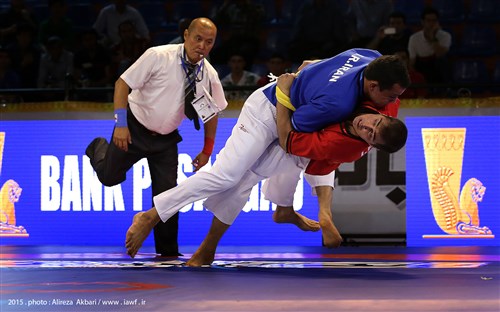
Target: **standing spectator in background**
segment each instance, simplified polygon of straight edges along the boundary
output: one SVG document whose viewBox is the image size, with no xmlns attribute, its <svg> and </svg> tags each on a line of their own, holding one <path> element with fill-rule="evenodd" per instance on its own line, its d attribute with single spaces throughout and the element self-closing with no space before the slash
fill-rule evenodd
<svg viewBox="0 0 500 312">
<path fill-rule="evenodd" d="M 304 2 L 301 8 L 296 11 L 298 15 L 294 24 L 289 46 L 288 51 L 288 58 L 293 62 L 301 62 L 306 59 L 326 58 L 341 52 L 348 42 L 349 38 L 346 31 L 346 20 L 340 9 L 338 4 L 334 1 L 320 0 L 310 0 Z"/>
<path fill-rule="evenodd" d="M 131 65 L 145 52 L 148 47 L 148 41 L 138 36 L 134 24 L 130 21 L 124 21 L 119 26 L 119 33 L 120 39 L 119 43 L 111 48 L 112 63 L 111 66 L 111 74 L 112 80 L 116 80 Z"/>
<path fill-rule="evenodd" d="M 400 12 L 392 12 L 389 17 L 389 21 L 388 25 L 379 28 L 376 35 L 373 40 L 366 46 L 370 49 L 378 50 L 381 54 L 386 55 L 395 54 L 395 52 L 403 50 L 407 50 L 409 39 L 411 32 L 406 25 L 406 18 L 404 14 Z"/>
<path fill-rule="evenodd" d="M 29 24 L 20 24 L 17 28 L 16 41 L 7 46 L 12 62 L 12 67 L 19 73 L 21 81 L 21 88 L 36 88 L 41 51 L 40 47 L 37 43 L 35 29 Z M 27 94 L 24 99 L 28 101 Z"/>
<path fill-rule="evenodd" d="M 287 68 L 287 64 L 286 60 L 284 56 L 278 53 L 273 53 L 270 57 L 266 62 L 266 66 L 267 66 L 269 73 L 277 77 L 285 73 Z M 260 87 L 265 85 L 270 82 L 270 78 L 268 74 L 264 74 L 258 81 L 256 85 Z"/>
<path fill-rule="evenodd" d="M 391 0 L 351 0 L 349 10 L 349 20 L 353 21 L 351 41 L 349 46 L 355 48 L 361 48 L 366 47 L 373 39 L 376 35 L 379 28 L 386 24 L 393 9 L 393 5 Z"/>
<path fill-rule="evenodd" d="M 110 75 L 110 70 L 109 66 L 111 59 L 109 52 L 100 45 L 98 41 L 98 34 L 94 29 L 90 29 L 81 33 L 81 48 L 75 52 L 74 61 L 74 76 L 81 87 L 104 87 L 109 86 L 111 82 Z"/>
<path fill-rule="evenodd" d="M 63 88 L 67 79 L 71 79 L 73 74 L 73 53 L 65 49 L 62 39 L 58 37 L 52 37 L 47 40 L 46 49 L 46 53 L 42 55 L 38 73 L 38 81 L 37 86 L 40 88 Z"/>
<path fill-rule="evenodd" d="M 39 36 L 39 43 L 46 46 L 48 39 L 52 37 L 59 37 L 62 41 L 65 49 L 72 51 L 75 43 L 74 38 L 75 38 L 75 34 L 72 21 L 67 16 L 67 4 L 65 0 L 49 0 L 49 17 L 40 23 Z"/>
<path fill-rule="evenodd" d="M 105 38 L 105 46 L 112 46 L 118 44 L 121 39 L 119 33 L 119 25 L 126 20 L 131 21 L 135 28 L 139 37 L 147 41 L 150 41 L 149 31 L 140 12 L 138 10 L 127 4 L 127 0 L 112 0 L 113 4 L 111 4 L 102 8 L 93 26 L 96 31 Z"/>
<path fill-rule="evenodd" d="M 257 82 L 260 78 L 258 75 L 252 72 L 245 70 L 247 64 L 244 54 L 238 52 L 234 52 L 230 57 L 228 61 L 228 65 L 230 68 L 230 73 L 226 76 L 221 79 L 221 82 L 224 87 L 231 86 L 257 86 Z M 254 90 L 232 90 L 230 91 L 226 90 L 225 95 L 227 100 L 239 100 L 244 101 Z"/>
<path fill-rule="evenodd" d="M 421 21 L 423 29 L 411 35 L 408 46 L 410 61 L 410 67 L 422 73 L 428 83 L 443 83 L 448 81 L 449 75 L 449 64 L 446 57 L 451 45 L 452 39 L 450 33 L 442 30 L 439 21 L 439 12 L 433 8 L 429 7 L 424 9 L 421 16 Z"/>
<path fill-rule="evenodd" d="M 407 67 L 411 83 L 410 87 L 406 89 L 406 91 L 398 98 L 425 98 L 427 95 L 427 88 L 423 87 L 419 88 L 415 88 L 415 87 L 411 85 L 422 85 L 427 83 L 424 76 L 419 72 L 414 69 L 410 68 L 409 63 L 409 54 L 407 50 L 403 49 L 404 50 L 396 51 L 394 54 L 398 56 Z"/>
<path fill-rule="evenodd" d="M 224 0 L 223 4 L 215 13 L 214 21 L 220 29 L 222 34 L 222 41 L 218 48 L 214 49 L 212 56 L 212 61 L 216 64 L 220 64 L 229 59 L 229 54 L 232 48 L 237 47 L 247 60 L 254 60 L 260 49 L 260 39 L 265 13 L 263 7 L 250 0 Z"/>
<path fill-rule="evenodd" d="M 0 44 L 7 45 L 15 41 L 16 31 L 17 33 L 17 27 L 22 24 L 27 24 L 32 26 L 36 31 L 38 24 L 35 16 L 26 6 L 24 0 L 10 0 L 10 7 L 1 13 L 0 14 Z"/>
</svg>

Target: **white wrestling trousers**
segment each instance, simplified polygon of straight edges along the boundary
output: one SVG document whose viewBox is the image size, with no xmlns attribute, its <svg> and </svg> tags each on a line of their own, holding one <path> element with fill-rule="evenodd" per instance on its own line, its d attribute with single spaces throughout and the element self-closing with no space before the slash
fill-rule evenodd
<svg viewBox="0 0 500 312">
<path fill-rule="evenodd" d="M 244 207 L 247 202 L 253 187 L 262 180 L 268 178 L 263 185 L 262 191 L 266 199 L 280 206 L 289 207 L 293 206 L 294 196 L 301 172 L 309 164 L 309 159 L 291 155 L 284 152 L 276 139 L 265 151 L 265 152 L 254 165 L 235 186 L 223 192 L 210 196 L 204 203 L 204 207 L 213 213 L 215 217 L 227 225 L 231 225 Z M 304 174 L 305 178 L 312 188 L 314 196 L 316 186 L 329 186 L 334 187 L 335 171 L 325 175 L 314 175 Z"/>
<path fill-rule="evenodd" d="M 274 140 L 260 158 L 256 162 L 252 168 L 245 173 L 240 181 L 232 187 L 220 193 L 209 196 L 204 203 L 204 207 L 209 210 L 222 222 L 226 224 L 231 225 L 244 207 L 247 202 L 252 189 L 258 182 L 267 178 L 272 177 L 265 184 L 263 191 L 267 199 L 281 206 L 293 206 L 293 199 L 297 184 L 300 178 L 300 174 L 310 160 L 308 159 L 288 154 L 279 146 L 278 140 Z"/>
<path fill-rule="evenodd" d="M 219 153 L 215 162 L 209 171 L 199 171 L 185 180 L 176 187 L 161 193 L 154 197 L 153 201 L 160 218 L 164 222 L 186 205 L 222 192 L 236 185 L 267 149 L 270 144 L 278 138 L 275 118 L 276 108 L 269 101 L 260 88 L 251 94 L 245 103 L 235 126 L 223 149 Z"/>
</svg>

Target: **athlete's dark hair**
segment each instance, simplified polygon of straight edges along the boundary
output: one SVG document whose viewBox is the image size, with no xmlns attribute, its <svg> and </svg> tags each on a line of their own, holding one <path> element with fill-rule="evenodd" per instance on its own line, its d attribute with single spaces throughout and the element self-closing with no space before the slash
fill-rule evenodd
<svg viewBox="0 0 500 312">
<path fill-rule="evenodd" d="M 410 85 L 410 80 L 407 67 L 397 56 L 393 55 L 385 55 L 379 57 L 371 62 L 364 71 L 364 75 L 366 79 L 371 80 L 378 81 L 381 92 L 383 90 L 391 89 L 394 84 L 399 84 L 401 87 L 406 88 Z"/>
<path fill-rule="evenodd" d="M 393 153 L 399 151 L 405 144 L 407 139 L 408 131 L 406 126 L 401 120 L 389 116 L 385 116 L 388 120 L 387 124 L 379 130 L 379 135 L 382 139 L 383 143 L 379 145 L 372 145 L 377 149 L 385 151 L 389 153 Z"/>
</svg>

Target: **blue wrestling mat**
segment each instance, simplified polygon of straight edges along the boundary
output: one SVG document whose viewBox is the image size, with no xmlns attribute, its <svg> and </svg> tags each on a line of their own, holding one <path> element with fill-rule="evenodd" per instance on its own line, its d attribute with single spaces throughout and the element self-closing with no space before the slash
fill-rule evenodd
<svg viewBox="0 0 500 312">
<path fill-rule="evenodd" d="M 318 247 L 304 248 L 300 247 L 276 248 L 261 246 L 234 248 L 221 248 L 212 266 L 196 268 L 185 266 L 191 252 L 177 259 L 158 257 L 147 248 L 134 259 L 129 258 L 122 247 L 56 247 L 2 246 L 0 262 L 1 284 L 0 311 L 7 311 L 176 311 L 406 311 L 500 311 L 500 257 L 499 248 L 478 247 L 418 248 L 394 247 L 343 247 L 333 250 Z"/>
</svg>

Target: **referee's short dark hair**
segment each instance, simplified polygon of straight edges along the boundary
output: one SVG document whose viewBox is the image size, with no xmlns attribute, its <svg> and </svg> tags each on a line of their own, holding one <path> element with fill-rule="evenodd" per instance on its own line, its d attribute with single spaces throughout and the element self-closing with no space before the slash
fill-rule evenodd
<svg viewBox="0 0 500 312">
<path fill-rule="evenodd" d="M 410 79 L 407 67 L 400 59 L 398 56 L 392 55 L 383 55 L 374 60 L 368 65 L 364 71 L 364 77 L 369 80 L 373 80 L 378 82 L 381 90 L 391 89 L 394 84 L 399 84 L 401 87 L 406 88 L 410 85 Z"/>
</svg>

